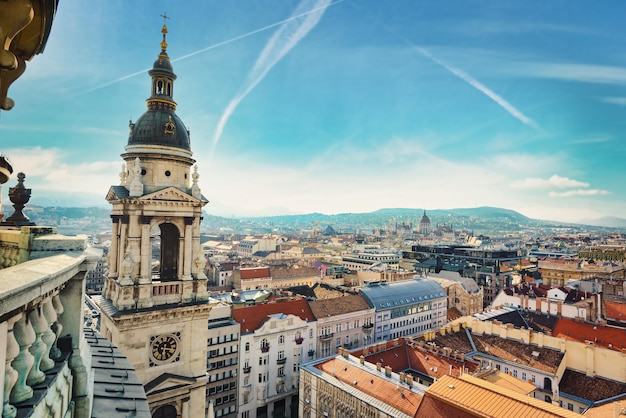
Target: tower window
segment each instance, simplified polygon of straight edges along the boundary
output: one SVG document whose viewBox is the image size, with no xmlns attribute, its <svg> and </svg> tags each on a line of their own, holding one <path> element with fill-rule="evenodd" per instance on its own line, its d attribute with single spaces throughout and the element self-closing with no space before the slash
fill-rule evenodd
<svg viewBox="0 0 626 418">
<path fill-rule="evenodd" d="M 168 170 L 165 171 L 165 176 L 169 177 L 171 174 L 172 173 Z"/>
<path fill-rule="evenodd" d="M 147 171 L 146 173 L 146 169 L 142 169 L 141 171 L 141 175 L 146 175 Z"/>
</svg>

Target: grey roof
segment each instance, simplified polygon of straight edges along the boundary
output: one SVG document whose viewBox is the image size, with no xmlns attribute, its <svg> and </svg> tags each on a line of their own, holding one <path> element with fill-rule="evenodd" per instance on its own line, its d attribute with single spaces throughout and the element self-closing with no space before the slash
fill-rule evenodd
<svg viewBox="0 0 626 418">
<path fill-rule="evenodd" d="M 446 293 L 440 284 L 432 280 L 417 278 L 396 282 L 373 285 L 361 288 L 360 291 L 369 303 L 378 311 L 392 309 L 392 308 L 426 302 L 436 299 L 446 297 Z"/>
<path fill-rule="evenodd" d="M 479 293 L 480 289 L 477 284 L 473 279 L 466 277 L 462 277 L 458 272 L 442 270 L 438 273 L 434 274 L 429 274 L 429 277 L 434 278 L 440 278 L 456 282 L 460 284 L 468 293 Z"/>
<path fill-rule="evenodd" d="M 93 376 L 93 399 L 92 418 L 101 417 L 151 417 L 144 387 L 138 377 L 134 368 L 122 352 L 105 338 L 95 331 L 89 328 L 84 328 L 85 339 L 91 349 L 91 364 Z"/>
<path fill-rule="evenodd" d="M 182 121 L 172 109 L 164 109 L 149 109 L 136 121 L 132 130 L 129 135 L 128 146 L 137 145 L 152 145 L 169 146 L 190 151 L 190 142 L 188 130 Z M 173 133 L 167 133 L 163 127 L 168 123 L 173 123 Z"/>
<path fill-rule="evenodd" d="M 111 186 L 111 189 L 114 193 L 117 198 L 125 198 L 129 197 L 129 193 L 128 189 L 124 186 L 118 185 L 113 185 L 115 186 Z"/>
</svg>

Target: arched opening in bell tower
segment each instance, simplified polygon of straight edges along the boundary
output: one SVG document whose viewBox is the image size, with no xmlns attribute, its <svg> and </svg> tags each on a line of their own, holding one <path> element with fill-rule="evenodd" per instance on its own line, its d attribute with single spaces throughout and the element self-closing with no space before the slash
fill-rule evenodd
<svg viewBox="0 0 626 418">
<path fill-rule="evenodd" d="M 179 258 L 180 236 L 178 228 L 173 223 L 163 223 L 158 225 L 158 229 L 160 230 L 160 234 L 157 234 L 157 240 L 160 245 L 160 249 L 158 253 L 158 267 L 159 277 L 161 281 L 169 281 L 178 280 L 178 266 Z"/>
</svg>

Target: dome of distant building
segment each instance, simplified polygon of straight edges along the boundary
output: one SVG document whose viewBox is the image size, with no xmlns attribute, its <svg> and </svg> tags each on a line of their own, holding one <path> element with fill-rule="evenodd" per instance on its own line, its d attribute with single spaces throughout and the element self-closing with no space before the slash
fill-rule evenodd
<svg viewBox="0 0 626 418">
<path fill-rule="evenodd" d="M 418 232 L 421 234 L 427 234 L 430 232 L 431 228 L 431 223 L 429 218 L 426 214 L 425 209 L 423 215 L 421 218 L 418 225 Z"/>
<path fill-rule="evenodd" d="M 335 230 L 331 227 L 333 226 L 328 225 L 324 232 L 323 233 L 324 236 L 335 236 L 336 234 Z"/>
</svg>

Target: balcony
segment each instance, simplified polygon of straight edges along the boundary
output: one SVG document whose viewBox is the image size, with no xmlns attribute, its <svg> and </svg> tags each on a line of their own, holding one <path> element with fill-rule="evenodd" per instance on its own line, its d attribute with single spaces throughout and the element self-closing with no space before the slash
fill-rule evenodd
<svg viewBox="0 0 626 418">
<path fill-rule="evenodd" d="M 308 356 L 311 357 L 313 357 L 315 353 L 315 350 L 309 350 L 308 352 Z"/>
<path fill-rule="evenodd" d="M 278 358 L 277 360 L 277 364 L 282 365 L 284 365 L 286 363 L 287 359 L 288 358 L 284 357 L 282 358 Z"/>
<path fill-rule="evenodd" d="M 304 339 L 305 338 L 300 337 L 295 339 L 295 343 L 298 345 L 301 345 L 303 343 Z"/>
<path fill-rule="evenodd" d="M 261 352 L 265 353 L 269 352 L 270 346 L 269 344 L 265 345 L 262 345 L 260 348 Z"/>
<path fill-rule="evenodd" d="M 371 323 L 367 323 L 363 325 L 362 328 L 365 331 L 370 330 L 372 329 L 374 325 Z"/>
<path fill-rule="evenodd" d="M 326 333 L 319 335 L 319 339 L 322 341 L 330 341 L 333 337 L 334 334 L 332 333 Z"/>
<path fill-rule="evenodd" d="M 133 368 L 123 354 L 107 340 L 91 328 L 83 329 L 83 316 L 85 278 L 86 272 L 94 267 L 101 253 L 87 248 L 84 238 L 59 236 L 55 228 L 26 226 L 20 228 L 0 228 L 0 256 L 5 262 L 0 267 L 0 339 L 7 343 L 3 370 L 5 399 L 2 416 L 64 416 L 87 417 L 92 409 L 112 417 L 123 417 L 130 411 L 136 411 L 137 416 L 150 413 L 144 389 Z M 44 250 L 49 256 L 40 259 Z M 19 252 L 13 252 L 12 248 L 20 248 Z"/>
<path fill-rule="evenodd" d="M 243 373 L 245 374 L 249 374 L 251 370 L 251 366 L 244 366 L 243 369 Z"/>
</svg>

